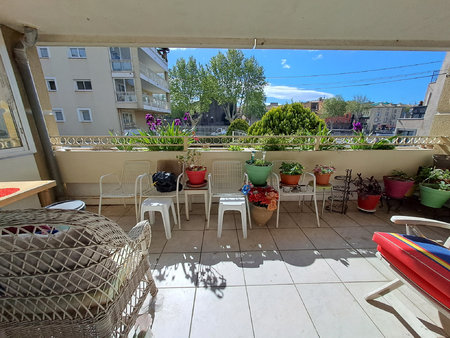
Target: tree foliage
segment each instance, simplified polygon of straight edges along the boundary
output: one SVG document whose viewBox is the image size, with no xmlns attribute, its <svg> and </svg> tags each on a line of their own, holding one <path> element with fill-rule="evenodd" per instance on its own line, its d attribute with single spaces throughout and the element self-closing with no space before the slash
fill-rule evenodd
<svg viewBox="0 0 450 338">
<path fill-rule="evenodd" d="M 172 115 L 179 118 L 183 117 L 186 112 L 189 112 L 192 116 L 197 113 L 207 110 L 211 101 L 208 89 L 211 82 L 203 66 L 197 63 L 197 61 L 191 56 L 187 61 L 183 58 L 178 59 L 176 63 L 169 71 L 169 79 L 171 99 L 171 107 Z"/>
<path fill-rule="evenodd" d="M 203 67 L 191 56 L 187 62 L 183 59 L 178 59 L 176 64 L 169 72 L 172 107 L 174 117 L 179 117 L 188 110 L 190 113 L 208 111 L 210 102 L 215 101 L 224 109 L 226 119 L 231 121 L 244 115 L 260 117 L 265 111 L 265 103 L 264 88 L 266 84 L 263 67 L 259 66 L 254 57 L 246 58 L 241 50 L 228 50 L 226 54 L 220 52 L 210 60 L 209 64 Z"/>
<path fill-rule="evenodd" d="M 368 112 L 372 105 L 371 101 L 364 95 L 355 95 L 352 101 L 348 101 L 347 104 L 347 110 L 353 114 L 358 117 L 362 116 L 364 113 Z"/>
<path fill-rule="evenodd" d="M 337 96 L 324 100 L 322 109 L 323 111 L 323 115 L 327 117 L 338 116 L 344 116 L 347 111 L 347 103 L 342 96 L 338 95 Z"/>
<path fill-rule="evenodd" d="M 249 127 L 249 126 L 248 122 L 242 119 L 238 118 L 239 119 L 235 119 L 230 125 L 227 130 L 227 135 L 232 135 L 232 132 L 238 130 L 245 132 L 247 132 Z"/>
<path fill-rule="evenodd" d="M 325 122 L 309 109 L 304 107 L 301 103 L 294 103 L 290 104 L 287 104 L 273 108 L 264 115 L 261 120 L 252 124 L 248 131 L 248 135 L 313 135 L 327 131 Z"/>
</svg>

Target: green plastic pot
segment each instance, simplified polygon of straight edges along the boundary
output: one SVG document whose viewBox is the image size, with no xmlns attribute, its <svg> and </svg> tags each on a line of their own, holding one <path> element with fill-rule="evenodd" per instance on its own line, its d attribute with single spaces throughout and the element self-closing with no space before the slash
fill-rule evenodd
<svg viewBox="0 0 450 338">
<path fill-rule="evenodd" d="M 433 208 L 441 208 L 447 201 L 450 197 L 450 191 L 445 191 L 437 189 L 437 185 L 433 184 L 420 184 L 420 200 L 421 204 Z"/>
<path fill-rule="evenodd" d="M 249 179 L 252 184 L 257 186 L 261 186 L 265 185 L 268 177 L 271 172 L 272 168 L 272 165 L 268 166 L 257 166 L 246 163 L 245 167 Z"/>
</svg>

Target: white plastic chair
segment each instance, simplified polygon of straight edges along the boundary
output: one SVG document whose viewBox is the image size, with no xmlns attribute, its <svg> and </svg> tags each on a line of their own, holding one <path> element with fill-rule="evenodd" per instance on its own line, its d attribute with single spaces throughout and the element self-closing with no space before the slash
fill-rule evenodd
<svg viewBox="0 0 450 338">
<path fill-rule="evenodd" d="M 304 171 L 299 182 L 299 189 L 292 191 L 284 193 L 279 174 L 279 169 L 282 162 L 292 163 L 296 161 L 288 160 L 285 161 L 273 161 L 273 175 L 275 175 L 277 183 L 273 186 L 278 190 L 279 194 L 278 206 L 277 211 L 276 226 L 278 229 L 279 223 L 280 202 L 283 196 L 298 196 L 299 200 L 299 204 L 302 210 L 305 196 L 309 196 L 313 198 L 315 209 L 316 218 L 318 227 L 320 227 L 320 223 L 318 210 L 317 205 L 317 194 L 316 179 L 314 174 Z"/>
<path fill-rule="evenodd" d="M 180 171 L 180 166 L 177 160 L 158 160 L 156 164 L 156 172 L 160 171 L 173 172 L 177 177 L 177 186 L 175 191 L 169 192 L 159 192 L 153 184 L 152 179 L 152 174 L 147 173 L 145 174 L 139 175 L 136 181 L 135 208 L 136 210 L 136 220 L 139 221 L 141 212 L 140 211 L 142 200 L 149 197 L 154 198 L 175 198 L 178 206 L 178 195 L 179 185 L 181 177 Z M 179 228 L 181 229 L 179 209 L 178 210 L 178 216 L 177 214 L 178 222 Z"/>
<path fill-rule="evenodd" d="M 215 161 L 212 165 L 212 171 L 208 175 L 208 181 L 209 199 L 207 223 L 207 228 L 209 228 L 212 200 L 213 198 L 230 197 L 243 197 L 241 190 L 244 184 L 248 184 L 248 176 L 244 171 L 243 162 L 239 161 Z M 247 212 L 249 219 L 249 227 L 252 228 L 248 201 L 246 197 Z"/>
<path fill-rule="evenodd" d="M 151 161 L 133 160 L 129 161 L 125 161 L 120 175 L 112 173 L 101 176 L 99 180 L 99 189 L 100 193 L 98 214 L 101 214 L 102 200 L 104 198 L 122 198 L 124 206 L 126 206 L 125 198 L 132 198 L 136 196 L 136 181 L 138 176 L 149 173 L 150 171 Z M 108 183 L 108 178 L 114 179 L 114 183 Z"/>
</svg>

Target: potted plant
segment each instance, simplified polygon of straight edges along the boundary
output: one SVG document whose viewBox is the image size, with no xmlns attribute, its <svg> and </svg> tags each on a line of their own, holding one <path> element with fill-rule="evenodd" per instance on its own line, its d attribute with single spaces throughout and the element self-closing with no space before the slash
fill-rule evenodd
<svg viewBox="0 0 450 338">
<path fill-rule="evenodd" d="M 199 164 L 200 162 L 201 153 L 196 150 L 188 150 L 185 156 L 181 155 L 177 156 L 176 157 L 183 166 L 188 177 L 189 183 L 192 185 L 200 185 L 205 183 L 205 177 L 207 168 L 204 166 Z"/>
<path fill-rule="evenodd" d="M 386 195 L 392 198 L 399 199 L 404 198 L 407 192 L 413 187 L 414 183 L 414 178 L 408 175 L 404 172 L 399 170 L 393 170 L 391 175 L 387 176 L 383 176 L 385 191 Z"/>
<path fill-rule="evenodd" d="M 287 163 L 289 162 L 282 162 L 280 168 L 279 167 L 280 172 L 281 180 L 282 183 L 288 185 L 298 185 L 298 183 L 303 173 L 303 169 L 304 169 L 303 165 L 297 162 Z"/>
<path fill-rule="evenodd" d="M 265 152 L 263 152 L 263 159 L 254 159 L 254 154 L 252 151 L 252 158 L 246 162 L 245 169 L 246 167 L 246 172 L 251 183 L 256 186 L 265 186 L 266 184 L 267 178 L 271 172 L 272 168 L 272 163 L 268 161 L 265 161 Z"/>
<path fill-rule="evenodd" d="M 428 175 L 424 181 L 420 185 L 420 198 L 421 204 L 429 207 L 436 208 L 441 208 L 447 201 L 450 197 L 450 169 L 432 169 L 428 171 Z"/>
<path fill-rule="evenodd" d="M 376 207 L 381 197 L 382 193 L 382 188 L 378 182 L 373 176 L 369 178 L 362 178 L 360 173 L 358 173 L 356 178 L 353 182 L 357 189 L 358 197 L 358 209 L 362 211 L 369 212 L 376 212 Z"/>
<path fill-rule="evenodd" d="M 316 178 L 316 184 L 319 185 L 328 185 L 329 183 L 330 178 L 331 174 L 335 172 L 335 168 L 332 166 L 320 165 L 316 165 L 313 171 Z"/>
<path fill-rule="evenodd" d="M 272 216 L 274 211 L 277 209 L 277 204 L 279 196 L 278 192 L 274 188 L 270 186 L 262 187 L 256 187 L 254 186 L 249 189 L 248 194 L 248 200 L 251 204 L 251 211 L 250 211 L 252 218 L 256 223 L 258 225 L 262 226 L 266 224 Z"/>
</svg>

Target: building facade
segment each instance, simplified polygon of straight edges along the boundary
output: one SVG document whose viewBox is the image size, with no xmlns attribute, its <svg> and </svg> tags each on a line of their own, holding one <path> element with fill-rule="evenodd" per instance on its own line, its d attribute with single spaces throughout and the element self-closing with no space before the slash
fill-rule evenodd
<svg viewBox="0 0 450 338">
<path fill-rule="evenodd" d="M 386 103 L 380 103 L 373 106 L 369 111 L 369 117 L 367 121 L 367 129 L 369 133 L 394 134 L 396 126 L 397 121 L 405 110 L 409 110 L 410 106 L 406 105 Z"/>
<path fill-rule="evenodd" d="M 427 89 L 423 106 L 414 107 L 408 114 L 406 114 L 399 119 L 397 125 L 396 134 L 403 135 L 429 135 L 431 131 L 434 118 L 437 114 L 441 118 L 443 114 L 448 114 L 450 111 L 450 100 L 446 92 L 445 87 L 450 87 L 450 79 L 449 75 L 450 67 L 450 53 L 447 52 L 439 73 L 433 75 Z M 444 135 L 448 135 L 450 129 L 443 126 L 446 124 L 436 124 L 442 126 L 442 130 L 436 131 L 435 134 Z"/>
<path fill-rule="evenodd" d="M 166 49 L 161 54 L 156 48 L 98 47 L 56 47 L 36 46 L 41 63 L 52 107 L 52 111 L 56 121 L 60 135 L 107 135 L 111 132 L 120 135 L 132 130 L 141 129 L 146 129 L 145 116 L 148 113 L 161 115 L 170 113 L 170 101 L 168 79 L 168 67 Z"/>
</svg>

